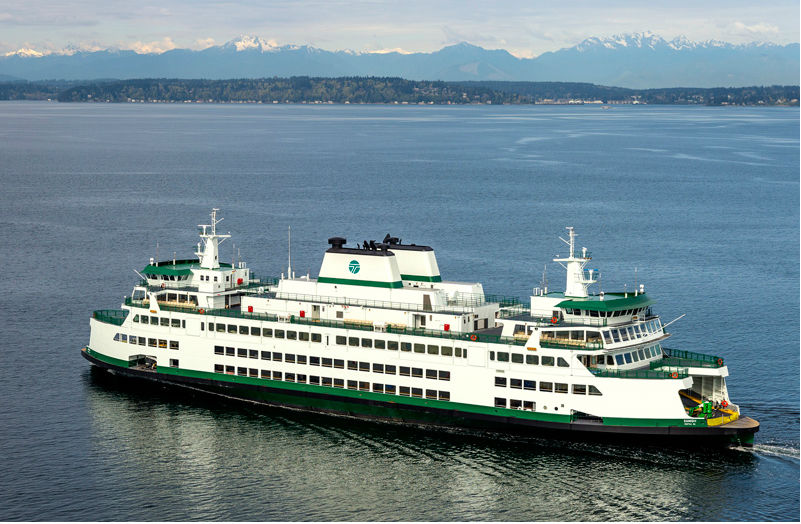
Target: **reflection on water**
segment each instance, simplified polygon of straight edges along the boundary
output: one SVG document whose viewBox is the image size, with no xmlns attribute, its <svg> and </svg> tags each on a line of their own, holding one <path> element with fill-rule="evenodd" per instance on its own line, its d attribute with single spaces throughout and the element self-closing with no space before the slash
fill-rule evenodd
<svg viewBox="0 0 801 524">
<path fill-rule="evenodd" d="M 748 497 L 748 490 L 760 489 L 747 481 L 760 466 L 760 456 L 728 449 L 712 452 L 574 442 L 532 438 L 503 438 L 416 429 L 265 408 L 244 403 L 231 402 L 116 377 L 97 370 L 86 373 L 85 384 L 91 420 L 91 445 L 111 485 L 118 489 L 115 519 L 341 520 L 549 520 L 557 516 L 565 520 L 692 520 L 767 519 L 787 513 L 780 496 L 762 498 L 759 507 L 726 504 L 728 497 Z"/>
</svg>

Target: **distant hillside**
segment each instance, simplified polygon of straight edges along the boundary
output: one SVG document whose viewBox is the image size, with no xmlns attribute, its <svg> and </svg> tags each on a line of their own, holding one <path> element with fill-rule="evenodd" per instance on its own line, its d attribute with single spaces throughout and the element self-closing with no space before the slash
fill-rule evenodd
<svg viewBox="0 0 801 524">
<path fill-rule="evenodd" d="M 274 46 L 256 37 L 248 36 L 199 51 L 176 49 L 160 54 L 142 54 L 120 50 L 81 51 L 73 48 L 49 53 L 24 48 L 0 58 L 0 75 L 9 75 L 34 81 L 47 79 L 88 80 L 103 78 L 207 78 L 214 79 L 306 76 L 331 78 L 355 76 L 398 77 L 423 81 L 560 81 L 622 86 L 635 89 L 688 86 L 703 87 L 765 85 L 793 85 L 799 82 L 799 44 L 780 45 L 761 43 L 738 45 L 715 41 L 693 42 L 681 37 L 668 41 L 650 33 L 638 33 L 607 38 L 588 38 L 576 46 L 542 54 L 535 58 L 518 58 L 504 50 L 489 50 L 466 43 L 449 46 L 430 53 L 378 53 L 323 50 L 308 46 Z"/>
<path fill-rule="evenodd" d="M 456 104 L 617 103 L 735 105 L 798 105 L 799 86 L 778 86 L 735 88 L 675 88 L 640 90 L 580 83 L 492 82 L 444 82 L 416 81 L 399 78 L 359 77 L 325 78 L 292 77 L 286 78 L 215 80 L 160 79 L 144 79 L 82 83 L 78 82 L 30 82 L 0 83 L 0 100 L 56 99 L 61 102 L 232 103 L 337 103 L 422 104 Z"/>
</svg>

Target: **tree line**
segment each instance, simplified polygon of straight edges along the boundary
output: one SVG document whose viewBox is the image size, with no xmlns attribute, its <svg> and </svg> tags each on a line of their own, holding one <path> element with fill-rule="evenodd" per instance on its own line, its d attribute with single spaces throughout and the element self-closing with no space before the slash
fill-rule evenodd
<svg viewBox="0 0 801 524">
<path fill-rule="evenodd" d="M 358 77 L 318 78 L 301 76 L 288 78 L 237 79 L 217 80 L 193 79 L 135 79 L 129 80 L 13 82 L 0 83 L 0 100 L 57 100 L 61 102 L 161 102 L 246 103 L 429 104 L 478 104 L 586 103 L 590 102 L 617 103 L 729 105 L 798 105 L 799 86 L 761 86 L 730 88 L 679 88 L 637 89 L 603 86 L 588 83 L 479 81 L 467 82 L 415 81 L 393 77 Z"/>
</svg>

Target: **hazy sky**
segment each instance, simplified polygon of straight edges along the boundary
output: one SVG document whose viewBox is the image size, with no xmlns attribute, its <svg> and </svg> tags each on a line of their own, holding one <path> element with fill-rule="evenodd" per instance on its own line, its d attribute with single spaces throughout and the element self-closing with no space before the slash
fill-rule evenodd
<svg viewBox="0 0 801 524">
<path fill-rule="evenodd" d="M 380 0 L 225 0 L 0 0 L 0 53 L 27 47 L 38 50 L 63 48 L 69 44 L 85 48 L 114 46 L 127 49 L 164 51 L 174 47 L 200 48 L 230 40 L 242 34 L 256 35 L 279 44 L 307 44 L 326 49 L 432 51 L 463 40 L 487 48 L 504 48 L 519 56 L 535 56 L 547 51 L 571 46 L 588 37 L 649 30 L 668 39 L 681 35 L 693 40 L 714 39 L 737 43 L 761 40 L 784 44 L 799 41 L 799 0 L 745 0 L 601 1 L 545 2 L 534 0 L 425 0 L 386 1 Z"/>
</svg>

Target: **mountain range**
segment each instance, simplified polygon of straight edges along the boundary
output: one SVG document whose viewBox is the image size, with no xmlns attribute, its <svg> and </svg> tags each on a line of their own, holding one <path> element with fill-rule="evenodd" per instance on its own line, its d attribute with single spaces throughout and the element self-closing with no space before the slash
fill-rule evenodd
<svg viewBox="0 0 801 524">
<path fill-rule="evenodd" d="M 575 46 L 545 53 L 534 58 L 519 58 L 502 49 L 489 50 L 465 42 L 428 53 L 329 51 L 305 45 L 277 45 L 255 36 L 243 36 L 222 45 L 199 50 L 175 49 L 161 53 L 139 53 L 130 50 L 108 49 L 85 50 L 70 48 L 57 52 L 42 52 L 30 49 L 21 49 L 0 58 L 0 78 L 31 80 L 59 79 L 72 80 L 150 78 L 201 78 L 212 79 L 304 76 L 327 77 L 358 76 L 388 76 L 419 80 L 469 81 L 544 81 L 583 82 L 640 89 L 658 87 L 730 87 L 760 85 L 797 85 L 799 81 L 799 43 L 780 45 L 769 43 L 734 44 L 717 41 L 693 42 L 681 36 L 669 41 L 651 32 L 588 38 Z"/>
</svg>

